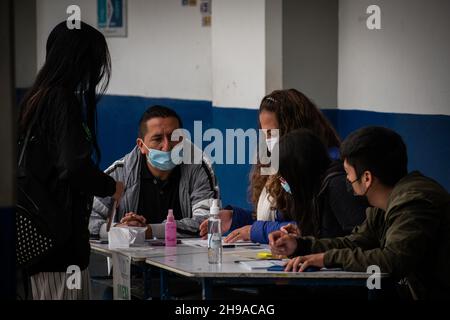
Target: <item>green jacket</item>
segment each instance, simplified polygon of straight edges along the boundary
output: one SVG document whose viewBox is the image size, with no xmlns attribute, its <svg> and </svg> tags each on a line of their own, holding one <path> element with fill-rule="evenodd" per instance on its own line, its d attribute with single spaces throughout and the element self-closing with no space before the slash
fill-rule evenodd
<svg viewBox="0 0 450 320">
<path fill-rule="evenodd" d="M 413 298 L 418 299 L 450 299 L 450 195 L 439 184 L 417 172 L 412 172 L 396 184 L 389 198 L 386 212 L 378 208 L 368 208 L 366 212 L 366 219 L 363 224 L 354 228 L 353 232 L 349 236 L 331 239 L 316 239 L 309 237 L 299 238 L 296 255 L 325 252 L 323 264 L 327 267 L 340 267 L 347 271 L 366 272 L 369 265 L 378 265 L 382 273 L 389 273 L 395 280 L 406 279 Z"/>
</svg>

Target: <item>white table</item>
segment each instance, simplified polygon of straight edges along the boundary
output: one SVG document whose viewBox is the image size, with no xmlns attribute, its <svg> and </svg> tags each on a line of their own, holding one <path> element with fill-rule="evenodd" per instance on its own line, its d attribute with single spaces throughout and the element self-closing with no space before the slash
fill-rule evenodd
<svg viewBox="0 0 450 320">
<path fill-rule="evenodd" d="M 146 245 L 120 249 L 109 249 L 108 244 L 103 244 L 95 243 L 91 242 L 91 251 L 111 258 L 112 252 L 117 252 L 130 257 L 133 262 L 145 262 L 146 258 L 153 257 L 160 257 L 178 255 L 184 255 L 188 254 L 201 253 L 205 252 L 205 248 L 194 247 L 182 244 L 178 244 L 176 247 L 154 246 Z"/>
<path fill-rule="evenodd" d="M 208 264 L 207 250 L 202 252 L 186 255 L 177 255 L 154 257 L 150 257 L 146 259 L 146 263 L 150 265 L 161 269 L 161 300 L 170 296 L 166 278 L 168 272 L 191 278 L 200 280 L 203 288 L 203 299 L 210 299 L 212 295 L 212 288 L 214 284 L 221 283 L 256 284 L 281 282 L 286 283 L 307 286 L 366 286 L 367 280 L 371 274 L 360 272 L 331 271 L 303 272 L 275 272 L 264 270 L 249 270 L 241 264 L 235 262 L 244 259 L 237 254 L 238 250 L 231 252 L 224 251 L 222 264 Z M 381 274 L 380 278 L 384 279 L 388 278 L 388 274 Z M 239 251 L 249 251 L 244 248 Z"/>
<path fill-rule="evenodd" d="M 198 256 L 207 255 L 207 248 L 200 247 L 182 244 L 178 244 L 176 247 L 152 246 L 147 243 L 141 246 L 136 246 L 128 248 L 118 249 L 110 249 L 108 244 L 103 244 L 91 241 L 91 251 L 94 253 L 100 254 L 107 257 L 111 257 L 113 252 L 117 252 L 130 257 L 132 263 L 142 268 L 144 280 L 144 298 L 149 298 L 151 295 L 151 278 L 150 265 L 144 262 L 149 258 L 156 258 L 160 257 L 165 258 L 173 256 L 182 257 L 180 256 L 199 254 Z M 227 254 L 231 252 L 239 252 L 252 250 L 246 247 L 238 247 L 234 248 L 225 248 L 223 253 Z M 255 246 L 251 248 L 262 249 L 268 246 Z"/>
<path fill-rule="evenodd" d="M 129 256 L 133 263 L 143 266 L 144 274 L 144 289 L 146 297 L 150 297 L 150 274 L 148 267 L 159 268 L 161 273 L 160 296 L 162 300 L 170 297 L 167 278 L 168 274 L 172 273 L 200 281 L 202 285 L 202 297 L 209 300 L 212 296 L 212 287 L 219 283 L 253 284 L 276 283 L 291 284 L 303 286 L 366 286 L 367 279 L 371 274 L 360 272 L 328 271 L 308 272 L 273 272 L 265 270 L 250 270 L 235 261 L 250 259 L 243 257 L 251 255 L 255 257 L 258 252 L 269 250 L 267 245 L 248 247 L 224 248 L 222 265 L 208 264 L 207 249 L 183 244 L 179 244 L 175 247 L 144 246 L 110 250 L 107 244 L 91 243 L 91 251 L 110 257 L 114 251 Z M 381 274 L 380 279 L 388 279 L 388 274 Z"/>
</svg>

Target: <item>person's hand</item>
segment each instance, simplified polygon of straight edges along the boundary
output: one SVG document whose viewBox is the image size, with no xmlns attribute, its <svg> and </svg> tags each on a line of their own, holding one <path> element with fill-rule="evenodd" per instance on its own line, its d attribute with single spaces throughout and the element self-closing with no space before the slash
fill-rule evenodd
<svg viewBox="0 0 450 320">
<path fill-rule="evenodd" d="M 272 254 L 277 255 L 287 256 L 292 255 L 295 251 L 297 247 L 297 240 L 296 236 L 288 234 L 280 230 L 273 232 L 269 234 L 269 243 Z"/>
<path fill-rule="evenodd" d="M 287 234 L 291 234 L 297 237 L 301 236 L 300 235 L 300 230 L 296 224 L 292 224 L 290 223 L 286 225 L 281 227 L 280 230 L 286 233 Z"/>
<path fill-rule="evenodd" d="M 119 205 L 119 203 L 123 195 L 124 191 L 124 186 L 123 182 L 117 181 L 116 182 L 116 190 L 112 197 L 116 202 L 117 204 L 118 207 Z"/>
<path fill-rule="evenodd" d="M 251 229 L 252 225 L 247 225 L 245 226 L 232 231 L 224 240 L 225 243 L 232 243 L 238 241 L 238 240 L 247 241 L 251 240 L 250 237 Z"/>
<path fill-rule="evenodd" d="M 231 210 L 221 210 L 219 213 L 219 217 L 221 220 L 221 228 L 222 234 L 226 232 L 230 229 L 232 221 L 233 211 Z M 207 236 L 208 232 L 208 218 L 201 223 L 199 227 L 200 233 L 200 237 L 204 238 L 204 240 Z"/>
<path fill-rule="evenodd" d="M 125 215 L 120 221 L 120 225 L 123 225 L 135 227 L 145 227 L 146 225 L 146 218 L 133 212 L 130 212 L 126 214 Z"/>
<path fill-rule="evenodd" d="M 308 267 L 316 267 L 323 268 L 324 266 L 324 253 L 320 253 L 318 254 L 314 254 L 305 256 L 301 256 L 293 258 L 289 261 L 285 267 L 285 271 L 289 271 L 296 272 L 296 271 L 301 272 L 305 271 Z"/>
</svg>

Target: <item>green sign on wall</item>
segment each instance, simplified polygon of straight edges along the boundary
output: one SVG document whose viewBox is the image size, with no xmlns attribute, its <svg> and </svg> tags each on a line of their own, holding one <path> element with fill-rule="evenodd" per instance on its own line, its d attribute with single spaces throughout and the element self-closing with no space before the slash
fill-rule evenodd
<svg viewBox="0 0 450 320">
<path fill-rule="evenodd" d="M 127 37 L 127 5 L 126 0 L 97 0 L 97 25 L 99 30 L 103 32 L 105 36 L 114 37 Z"/>
</svg>

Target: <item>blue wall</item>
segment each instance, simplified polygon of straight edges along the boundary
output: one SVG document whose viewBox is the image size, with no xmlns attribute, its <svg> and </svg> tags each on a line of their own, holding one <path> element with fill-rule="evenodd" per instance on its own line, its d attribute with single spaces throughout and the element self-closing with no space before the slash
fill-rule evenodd
<svg viewBox="0 0 450 320">
<path fill-rule="evenodd" d="M 147 107 L 155 104 L 159 104 L 171 107 L 181 116 L 184 126 L 194 138 L 194 121 L 202 121 L 203 131 L 209 128 L 217 128 L 225 134 L 225 128 L 241 128 L 245 130 L 249 128 L 255 128 L 257 124 L 257 110 L 252 110 L 229 108 L 213 108 L 211 102 L 171 99 L 161 99 L 108 95 L 101 100 L 98 109 L 98 138 L 102 153 L 101 169 L 105 169 L 113 162 L 131 150 L 135 145 L 137 136 L 138 124 L 140 117 Z M 230 165 L 220 164 L 215 166 L 215 170 L 220 185 L 222 198 L 226 204 L 232 204 L 247 208 L 251 205 L 247 202 L 248 175 L 251 165 Z M 209 142 L 203 144 L 204 148 Z"/>
<path fill-rule="evenodd" d="M 257 110 L 252 110 L 237 108 L 223 108 L 213 107 L 210 101 L 200 101 L 107 95 L 100 101 L 98 112 L 99 141 L 102 152 L 101 168 L 105 169 L 114 161 L 128 152 L 134 147 L 136 139 L 139 119 L 145 109 L 150 105 L 161 104 L 173 108 L 182 118 L 185 128 L 193 134 L 193 121 L 202 120 L 203 130 L 210 128 L 217 128 L 223 132 L 227 129 L 241 128 L 244 130 L 257 127 Z M 408 148 L 409 164 L 409 170 L 418 170 L 440 182 L 446 189 L 450 191 L 450 116 L 438 115 L 421 115 L 384 113 L 354 110 L 347 110 L 325 109 L 324 113 L 330 120 L 342 138 L 346 137 L 349 133 L 360 127 L 371 125 L 378 125 L 392 128 L 402 135 Z M 215 168 L 220 184 L 223 203 L 249 208 L 248 191 L 250 165 L 216 165 Z M 22 95 L 23 91 L 18 92 L 18 97 Z"/>
<path fill-rule="evenodd" d="M 407 145 L 408 155 L 408 167 L 410 171 L 417 170 L 428 176 L 433 178 L 443 185 L 449 192 L 450 188 L 450 116 L 438 115 L 421 115 L 409 114 L 387 113 L 353 110 L 333 110 L 335 120 L 333 123 L 338 130 L 341 137 L 345 138 L 348 134 L 357 129 L 364 126 L 374 125 L 387 127 L 393 129 L 401 135 Z"/>
<path fill-rule="evenodd" d="M 249 183 L 249 175 L 251 168 L 251 164 L 241 165 L 228 165 L 224 164 L 215 166 L 215 172 L 218 177 L 221 190 L 221 195 L 224 206 L 230 204 L 246 208 L 251 208 L 248 191 Z M 240 128 L 244 130 L 257 127 L 258 115 L 256 110 L 229 108 L 221 108 L 213 107 L 213 126 L 223 132 L 228 128 Z M 250 146 L 252 150 L 254 154 L 254 146 Z M 249 163 L 248 158 L 246 163 Z"/>
<path fill-rule="evenodd" d="M 257 124 L 257 110 L 252 110 L 237 108 L 221 108 L 212 106 L 211 102 L 169 99 L 157 99 L 136 97 L 106 96 L 101 102 L 99 108 L 99 139 L 103 153 L 102 168 L 106 168 L 111 162 L 120 157 L 133 147 L 135 143 L 138 120 L 144 110 L 152 104 L 160 104 L 172 107 L 182 117 L 185 128 L 193 134 L 193 120 L 203 120 L 203 130 L 211 127 L 216 128 L 224 132 L 228 128 L 255 128 Z M 374 125 L 386 126 L 395 130 L 402 135 L 408 148 L 409 170 L 419 170 L 438 181 L 450 191 L 450 116 L 436 115 L 422 115 L 383 113 L 354 110 L 347 110 L 325 109 L 324 113 L 330 120 L 342 138 L 346 137 L 349 133 L 363 126 Z M 215 165 L 216 173 L 218 177 L 224 204 L 232 204 L 249 208 L 248 195 L 250 165 L 224 165 Z"/>
<path fill-rule="evenodd" d="M 102 153 L 101 169 L 106 169 L 111 163 L 125 155 L 135 146 L 138 132 L 138 123 L 143 113 L 149 106 L 158 104 L 170 107 L 176 111 L 182 119 L 184 127 L 193 134 L 193 129 L 194 121 L 199 120 L 203 121 L 204 128 L 210 128 L 212 121 L 212 111 L 211 102 L 205 101 L 197 101 L 170 99 L 164 99 L 136 97 L 108 95 L 103 97 L 98 106 L 98 139 Z"/>
</svg>

